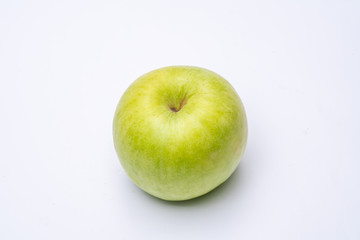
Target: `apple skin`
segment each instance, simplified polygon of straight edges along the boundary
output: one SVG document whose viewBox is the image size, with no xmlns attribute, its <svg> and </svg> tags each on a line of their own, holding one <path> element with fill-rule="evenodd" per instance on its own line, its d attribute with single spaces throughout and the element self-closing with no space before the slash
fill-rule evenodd
<svg viewBox="0 0 360 240">
<path fill-rule="evenodd" d="M 234 88 L 225 79 L 213 72 L 202 68 L 190 66 L 171 66 L 152 71 L 142 76 L 130 85 L 121 98 L 117 106 L 113 122 L 113 138 L 116 151 L 122 165 L 128 175 L 135 183 L 139 187 L 148 193 L 161 199 L 174 201 L 187 200 L 200 196 L 212 190 L 228 179 L 235 170 L 244 152 L 247 140 L 247 121 L 245 111 L 242 103 Z"/>
</svg>

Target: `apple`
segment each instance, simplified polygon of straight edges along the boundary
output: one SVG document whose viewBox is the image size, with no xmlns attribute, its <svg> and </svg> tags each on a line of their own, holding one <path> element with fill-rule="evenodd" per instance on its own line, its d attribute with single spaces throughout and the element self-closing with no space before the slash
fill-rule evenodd
<svg viewBox="0 0 360 240">
<path fill-rule="evenodd" d="M 122 165 L 128 175 L 135 183 L 139 187 L 146 192 L 161 199 L 174 201 L 187 200 L 200 196 L 212 190 L 227 180 L 235 170 L 244 152 L 247 140 L 247 120 L 243 105 L 238 95 L 230 83 L 216 73 L 203 68 L 188 66 L 169 66 L 152 71 L 140 77 L 128 87 L 118 103 L 113 121 L 113 137 L 115 149 Z"/>
</svg>

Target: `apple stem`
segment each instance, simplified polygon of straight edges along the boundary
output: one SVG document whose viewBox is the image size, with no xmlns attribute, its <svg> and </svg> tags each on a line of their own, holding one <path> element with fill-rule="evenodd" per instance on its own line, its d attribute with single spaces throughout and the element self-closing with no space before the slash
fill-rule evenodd
<svg viewBox="0 0 360 240">
<path fill-rule="evenodd" d="M 169 107 L 172 112 L 176 112 L 180 111 L 187 102 L 187 99 L 184 97 L 180 102 L 180 104 L 178 108 L 177 108 L 173 106 L 169 106 Z"/>
</svg>

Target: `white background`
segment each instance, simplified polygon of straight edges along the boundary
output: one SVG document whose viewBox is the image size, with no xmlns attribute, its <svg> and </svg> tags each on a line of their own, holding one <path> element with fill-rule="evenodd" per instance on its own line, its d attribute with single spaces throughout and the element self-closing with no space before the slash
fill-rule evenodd
<svg viewBox="0 0 360 240">
<path fill-rule="evenodd" d="M 0 1 L 0 239 L 268 239 L 360 239 L 360 106 L 360 1 L 352 1 L 78 1 L 4 1 Z M 142 74 L 160 67 L 179 64 L 201 66 L 219 73 L 233 85 L 243 100 L 248 115 L 249 133 L 247 149 L 238 169 L 228 182 L 207 195 L 191 201 L 174 203 L 156 199 L 140 191 L 126 175 L 119 162 L 113 148 L 112 135 L 112 120 L 117 102 L 130 83 Z"/>
</svg>

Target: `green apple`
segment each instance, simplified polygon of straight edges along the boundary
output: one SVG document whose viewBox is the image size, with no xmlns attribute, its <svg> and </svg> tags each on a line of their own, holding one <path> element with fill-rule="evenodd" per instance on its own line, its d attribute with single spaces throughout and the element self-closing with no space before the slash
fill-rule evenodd
<svg viewBox="0 0 360 240">
<path fill-rule="evenodd" d="M 213 72 L 202 68 L 190 66 L 171 66 L 152 71 L 142 76 L 130 85 L 121 98 L 117 106 L 113 122 L 113 138 L 116 151 L 122 165 L 128 175 L 135 183 L 139 187 L 148 193 L 161 199 L 175 201 L 191 199 L 202 195 L 210 191 L 228 179 L 235 170 L 245 149 L 247 138 L 247 122 L 244 107 L 238 95 L 232 86 L 225 79 Z"/>
</svg>

